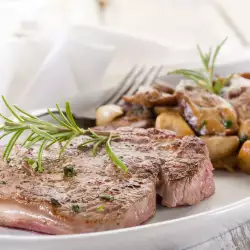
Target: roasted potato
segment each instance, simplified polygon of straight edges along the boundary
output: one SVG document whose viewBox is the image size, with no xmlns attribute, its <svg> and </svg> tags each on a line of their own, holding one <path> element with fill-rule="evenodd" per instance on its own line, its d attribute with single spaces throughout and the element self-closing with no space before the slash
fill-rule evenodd
<svg viewBox="0 0 250 250">
<path fill-rule="evenodd" d="M 187 135 L 194 135 L 194 133 L 192 130 L 180 114 L 179 112 L 171 110 L 168 110 L 168 111 L 161 113 L 156 119 L 155 128 L 160 129 L 165 129 L 170 130 L 176 132 L 177 137 L 183 137 Z"/>
<path fill-rule="evenodd" d="M 179 107 L 177 106 L 172 107 L 162 106 L 157 106 L 155 107 L 154 108 L 154 112 L 156 115 L 160 115 L 162 113 L 170 111 L 175 111 L 180 113 L 181 115 L 181 111 Z"/>
<path fill-rule="evenodd" d="M 237 150 L 239 146 L 239 138 L 236 136 L 203 136 L 201 137 L 206 144 L 208 148 L 209 152 L 210 158 L 212 161 L 220 159 L 233 155 Z"/>
<path fill-rule="evenodd" d="M 250 140 L 247 140 L 242 146 L 239 152 L 238 157 L 238 167 L 243 171 L 249 174 L 250 174 Z"/>
</svg>

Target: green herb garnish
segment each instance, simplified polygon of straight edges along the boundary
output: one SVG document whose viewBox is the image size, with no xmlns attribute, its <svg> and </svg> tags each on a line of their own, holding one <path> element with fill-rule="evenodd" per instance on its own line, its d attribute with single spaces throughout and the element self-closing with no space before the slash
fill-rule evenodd
<svg viewBox="0 0 250 250">
<path fill-rule="evenodd" d="M 50 203 L 51 201 L 52 206 L 56 207 L 60 207 L 61 205 L 56 199 L 52 198 L 51 197 Z"/>
<path fill-rule="evenodd" d="M 79 213 L 80 212 L 80 208 L 79 205 L 72 205 L 72 207 L 71 207 L 73 212 L 75 213 Z"/>
<path fill-rule="evenodd" d="M 223 123 L 225 128 L 228 129 L 232 127 L 233 126 L 233 122 L 230 120 L 225 120 Z"/>
<path fill-rule="evenodd" d="M 3 184 L 4 185 L 8 183 L 5 181 L 0 181 L 0 184 Z"/>
<path fill-rule="evenodd" d="M 64 176 L 67 177 L 72 177 L 77 175 L 75 170 L 74 170 L 73 166 L 66 166 L 63 168 L 64 174 Z"/>
<path fill-rule="evenodd" d="M 114 196 L 107 194 L 103 194 L 99 195 L 99 197 L 106 200 L 113 201 L 114 200 Z"/>
<path fill-rule="evenodd" d="M 122 161 L 120 158 L 118 158 L 112 149 L 110 144 L 112 139 L 112 135 L 110 134 L 106 143 L 106 151 L 109 157 L 114 163 L 117 166 L 125 172 L 128 172 L 128 168 L 126 166 Z"/>
<path fill-rule="evenodd" d="M 98 149 L 102 144 L 106 144 L 106 152 L 115 165 L 127 173 L 128 169 L 125 165 L 115 153 L 111 146 L 111 140 L 114 140 L 119 137 L 110 133 L 96 132 L 90 129 L 83 129 L 77 126 L 72 114 L 69 102 L 66 102 L 66 114 L 64 114 L 58 105 L 56 105 L 60 118 L 56 117 L 48 108 L 49 115 L 55 120 L 56 124 L 42 120 L 28 113 L 16 106 L 11 107 L 2 95 L 3 102 L 14 117 L 14 119 L 7 118 L 2 114 L 0 112 L 0 116 L 6 121 L 0 128 L 0 131 L 3 132 L 0 138 L 1 139 L 6 136 L 11 134 L 12 136 L 6 146 L 3 156 L 4 160 L 8 159 L 14 146 L 19 138 L 27 130 L 29 134 L 22 144 L 23 147 L 30 148 L 36 143 L 40 143 L 37 160 L 33 163 L 37 162 L 37 171 L 41 172 L 44 170 L 42 164 L 42 156 L 44 149 L 49 147 L 56 143 L 58 143 L 62 145 L 61 149 L 59 153 L 59 159 L 63 153 L 74 138 L 83 135 L 88 136 L 90 139 L 82 143 L 79 147 L 83 147 L 87 145 L 91 145 L 94 157 L 98 153 Z M 31 164 L 35 169 L 35 165 Z"/>
<path fill-rule="evenodd" d="M 243 143 L 248 140 L 248 136 L 246 135 L 242 135 L 244 136 L 240 136 L 239 139 L 240 143 Z"/>
<path fill-rule="evenodd" d="M 41 165 L 39 168 L 38 162 L 30 158 L 26 157 L 24 157 L 24 161 L 34 170 L 37 172 L 43 172 L 44 170 L 44 169 Z"/>
<path fill-rule="evenodd" d="M 211 47 L 208 52 L 209 53 L 203 53 L 200 47 L 197 44 L 197 49 L 203 65 L 203 70 L 178 69 L 173 71 L 171 71 L 167 74 L 177 74 L 182 75 L 186 78 L 193 80 L 195 83 L 204 88 L 208 91 L 212 93 L 218 94 L 220 93 L 222 88 L 230 81 L 233 76 L 233 74 L 228 77 L 223 79 L 218 77 L 214 75 L 215 62 L 221 48 L 224 44 L 226 42 L 227 38 L 225 38 L 216 48 L 213 53 Z"/>
<path fill-rule="evenodd" d="M 101 205 L 97 207 L 96 210 L 96 211 L 101 212 L 105 211 L 104 205 Z"/>
</svg>

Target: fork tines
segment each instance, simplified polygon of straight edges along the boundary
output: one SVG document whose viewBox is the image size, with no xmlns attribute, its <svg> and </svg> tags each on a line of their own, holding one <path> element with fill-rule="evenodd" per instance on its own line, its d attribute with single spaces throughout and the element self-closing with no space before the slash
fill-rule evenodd
<svg viewBox="0 0 250 250">
<path fill-rule="evenodd" d="M 118 85 L 114 92 L 113 92 L 111 97 L 110 97 L 106 100 L 104 104 L 112 103 L 113 104 L 122 104 L 123 102 L 122 97 L 125 95 L 133 95 L 137 91 L 139 87 L 144 86 L 150 86 L 156 79 L 159 75 L 163 67 L 157 67 L 155 66 L 148 69 L 147 70 L 145 66 L 134 66 L 125 77 Z"/>
</svg>

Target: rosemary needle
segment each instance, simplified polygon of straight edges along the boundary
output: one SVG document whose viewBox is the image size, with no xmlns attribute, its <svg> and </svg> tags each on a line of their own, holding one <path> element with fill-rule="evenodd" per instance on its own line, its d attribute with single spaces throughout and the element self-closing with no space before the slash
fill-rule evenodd
<svg viewBox="0 0 250 250">
<path fill-rule="evenodd" d="M 230 81 L 233 76 L 233 74 L 228 77 L 223 79 L 216 76 L 214 76 L 215 62 L 220 51 L 222 46 L 223 46 L 227 39 L 226 37 L 216 48 L 215 47 L 214 53 L 211 48 L 209 49 L 208 53 L 203 53 L 200 47 L 198 46 L 197 45 L 197 49 L 203 65 L 203 71 L 197 70 L 183 69 L 179 69 L 172 71 L 171 71 L 167 74 L 177 74 L 182 75 L 186 78 L 192 80 L 197 84 L 205 89 L 211 93 L 220 94 L 222 88 Z"/>
<path fill-rule="evenodd" d="M 72 114 L 69 102 L 66 102 L 66 113 L 65 115 L 57 104 L 56 106 L 60 115 L 58 119 L 49 109 L 48 112 L 53 119 L 55 120 L 56 124 L 44 121 L 28 113 L 16 106 L 11 107 L 2 95 L 2 99 L 5 105 L 14 117 L 13 120 L 4 116 L 0 112 L 0 116 L 5 120 L 4 124 L 0 126 L 0 131 L 2 132 L 0 139 L 11 134 L 12 136 L 6 146 L 3 156 L 4 160 L 8 160 L 9 157 L 14 146 L 19 138 L 25 131 L 29 131 L 29 134 L 21 145 L 22 147 L 31 148 L 35 143 L 40 143 L 36 164 L 38 165 L 37 171 L 42 172 L 44 169 L 42 165 L 43 150 L 51 146 L 56 143 L 64 143 L 59 153 L 59 159 L 70 143 L 75 137 L 83 135 L 87 136 L 90 138 L 77 147 L 82 147 L 88 144 L 92 146 L 94 157 L 98 152 L 98 148 L 103 144 L 105 144 L 106 153 L 116 166 L 126 172 L 128 171 L 127 167 L 115 153 L 110 144 L 111 140 L 118 138 L 109 134 L 104 136 L 103 133 L 95 132 L 90 129 L 85 130 L 77 126 Z"/>
</svg>

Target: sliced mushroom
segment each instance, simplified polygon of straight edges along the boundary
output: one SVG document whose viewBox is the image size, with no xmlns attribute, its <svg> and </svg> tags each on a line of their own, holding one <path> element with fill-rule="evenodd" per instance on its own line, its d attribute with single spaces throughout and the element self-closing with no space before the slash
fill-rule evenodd
<svg viewBox="0 0 250 250">
<path fill-rule="evenodd" d="M 175 90 L 173 85 L 169 83 L 161 81 L 162 80 L 157 80 L 156 82 L 152 84 L 152 87 L 156 89 L 161 92 L 170 93 L 168 94 L 173 94 Z"/>
<path fill-rule="evenodd" d="M 192 81 L 188 80 L 182 80 L 176 88 L 176 92 L 179 105 L 182 109 L 183 115 L 188 122 L 197 133 L 201 135 L 227 135 L 236 134 L 238 130 L 237 116 L 235 111 L 233 107 L 226 100 L 219 96 L 215 94 L 209 92 Z"/>
<path fill-rule="evenodd" d="M 179 137 L 183 137 L 187 135 L 194 135 L 194 133 L 192 130 L 180 114 L 179 112 L 169 110 L 165 112 L 160 114 L 156 119 L 155 128 L 160 129 L 165 129 L 170 130 L 176 132 L 176 135 Z"/>
<path fill-rule="evenodd" d="M 201 137 L 206 144 L 208 148 L 209 152 L 210 159 L 213 161 L 216 160 L 231 156 L 232 155 L 236 152 L 239 146 L 239 138 L 236 136 L 203 136 Z"/>
<path fill-rule="evenodd" d="M 141 86 L 138 90 L 136 94 L 132 96 L 125 96 L 123 97 L 124 101 L 128 103 L 135 104 L 147 107 L 152 107 L 157 106 L 168 105 L 173 106 L 177 104 L 177 100 L 175 95 L 170 94 L 158 91 L 157 89 L 150 87 Z"/>
</svg>

